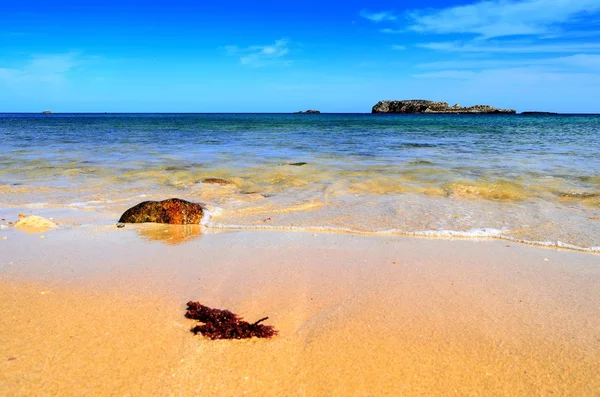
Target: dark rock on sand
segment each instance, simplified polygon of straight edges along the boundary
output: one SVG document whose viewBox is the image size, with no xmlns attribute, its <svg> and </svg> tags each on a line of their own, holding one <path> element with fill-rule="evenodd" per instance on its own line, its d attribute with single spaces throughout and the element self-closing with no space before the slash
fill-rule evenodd
<svg viewBox="0 0 600 397">
<path fill-rule="evenodd" d="M 287 165 L 294 166 L 303 166 L 307 164 L 306 162 L 295 162 L 293 163 L 287 163 Z"/>
<path fill-rule="evenodd" d="M 445 102 L 439 102 L 424 100 L 394 100 L 392 101 L 379 101 L 372 109 L 372 113 L 406 113 L 413 114 L 417 113 L 440 114 L 515 114 L 517 111 L 510 109 L 501 109 L 486 105 L 476 105 L 469 107 L 463 107 L 459 104 L 452 106 Z"/>
<path fill-rule="evenodd" d="M 211 184 L 228 185 L 233 184 L 233 182 L 220 178 L 206 178 L 202 180 L 202 183 Z"/>
<path fill-rule="evenodd" d="M 118 222 L 121 223 L 145 223 L 147 222 L 173 224 L 199 224 L 203 216 L 203 207 L 199 204 L 175 198 L 162 201 L 145 201 L 127 210 L 121 217 Z"/>
<path fill-rule="evenodd" d="M 318 114 L 322 113 L 318 110 L 311 109 L 304 111 L 299 111 L 293 113 L 297 114 Z"/>
</svg>

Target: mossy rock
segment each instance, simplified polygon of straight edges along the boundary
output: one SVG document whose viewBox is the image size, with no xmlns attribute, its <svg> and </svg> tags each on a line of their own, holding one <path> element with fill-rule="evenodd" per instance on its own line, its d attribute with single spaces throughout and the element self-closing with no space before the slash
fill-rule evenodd
<svg viewBox="0 0 600 397">
<path fill-rule="evenodd" d="M 203 207 L 199 204 L 175 198 L 171 198 L 163 201 L 145 201 L 125 211 L 119 220 L 120 223 L 154 223 L 177 224 L 199 224 L 203 216 Z"/>
</svg>

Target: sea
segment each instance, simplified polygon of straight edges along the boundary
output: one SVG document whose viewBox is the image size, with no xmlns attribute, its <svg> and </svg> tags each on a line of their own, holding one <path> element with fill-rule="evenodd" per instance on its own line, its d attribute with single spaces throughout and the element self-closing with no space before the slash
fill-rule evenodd
<svg viewBox="0 0 600 397">
<path fill-rule="evenodd" d="M 203 227 L 217 229 L 244 229 L 394 235 L 437 238 L 495 239 L 600 253 L 600 115 L 493 115 L 291 114 L 0 114 L 0 208 L 28 209 L 30 213 L 70 213 L 63 223 L 67 227 L 87 222 L 114 224 L 124 210 L 142 201 L 175 197 L 205 204 L 208 210 Z M 220 178 L 232 183 L 209 183 L 208 178 Z"/>
</svg>

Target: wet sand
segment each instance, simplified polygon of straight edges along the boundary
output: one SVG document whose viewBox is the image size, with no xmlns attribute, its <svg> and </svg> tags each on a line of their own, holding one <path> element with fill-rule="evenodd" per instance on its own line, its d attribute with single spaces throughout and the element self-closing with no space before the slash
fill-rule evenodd
<svg viewBox="0 0 600 397">
<path fill-rule="evenodd" d="M 600 395 L 600 255 L 551 250 L 497 241 L 448 240 L 258 231 L 217 232 L 166 226 L 83 226 L 30 234 L 11 228 L 0 230 L 0 274 L 0 395 L 321 395 Z M 186 301 L 194 299 L 212 307 L 227 308 L 252 321 L 267 316 L 281 334 L 271 340 L 209 341 L 188 331 L 196 323 L 183 317 Z"/>
</svg>

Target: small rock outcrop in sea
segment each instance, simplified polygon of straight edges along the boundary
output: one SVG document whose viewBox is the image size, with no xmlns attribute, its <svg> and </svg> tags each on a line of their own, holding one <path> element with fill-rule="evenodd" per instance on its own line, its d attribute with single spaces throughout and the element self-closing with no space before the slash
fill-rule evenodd
<svg viewBox="0 0 600 397">
<path fill-rule="evenodd" d="M 537 111 L 526 111 L 519 113 L 522 115 L 557 115 L 558 113 L 553 112 Z"/>
<path fill-rule="evenodd" d="M 452 106 L 445 102 L 439 102 L 424 100 L 388 100 L 378 102 L 372 109 L 372 113 L 408 113 L 412 114 L 417 113 L 446 114 L 446 113 L 461 114 L 514 114 L 517 112 L 512 109 L 501 109 L 486 105 L 476 105 L 468 107 L 463 107 L 459 104 Z"/>
<path fill-rule="evenodd" d="M 44 114 L 53 114 L 53 112 L 49 110 L 45 110 L 41 113 Z"/>
<path fill-rule="evenodd" d="M 318 114 L 322 113 L 318 110 L 311 109 L 304 111 L 299 111 L 293 113 L 297 114 Z"/>
<path fill-rule="evenodd" d="M 162 201 L 145 201 L 125 211 L 118 222 L 123 223 L 145 223 L 150 222 L 155 223 L 178 224 L 199 224 L 204 214 L 202 205 L 175 198 Z"/>
</svg>

